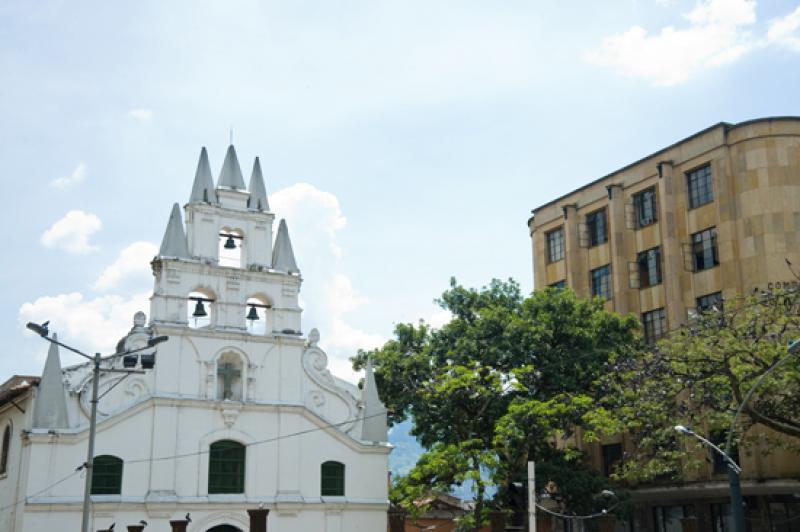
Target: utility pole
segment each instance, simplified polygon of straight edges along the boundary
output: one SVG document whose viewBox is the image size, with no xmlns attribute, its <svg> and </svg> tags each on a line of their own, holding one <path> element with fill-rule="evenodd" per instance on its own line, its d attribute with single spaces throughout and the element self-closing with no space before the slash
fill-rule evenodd
<svg viewBox="0 0 800 532">
<path fill-rule="evenodd" d="M 536 498 L 535 475 L 535 465 L 533 461 L 528 461 L 527 465 L 528 469 L 528 476 L 527 480 L 528 490 L 528 506 L 529 526 L 528 528 L 529 532 L 537 532 L 536 513 Z"/>
</svg>

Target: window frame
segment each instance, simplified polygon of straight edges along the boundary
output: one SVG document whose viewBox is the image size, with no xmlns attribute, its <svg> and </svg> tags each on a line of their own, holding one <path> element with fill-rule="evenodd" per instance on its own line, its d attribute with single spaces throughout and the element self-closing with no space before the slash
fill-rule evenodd
<svg viewBox="0 0 800 532">
<path fill-rule="evenodd" d="M 124 470 L 124 461 L 120 458 L 114 455 L 105 454 L 93 457 L 92 472 L 91 495 L 121 495 Z"/>
<path fill-rule="evenodd" d="M 589 247 L 599 246 L 608 242 L 608 222 L 607 209 L 604 207 L 588 213 L 585 217 L 585 221 L 589 240 Z M 602 233 L 598 231 L 602 229 Z"/>
<path fill-rule="evenodd" d="M 325 497 L 332 496 L 345 496 L 346 467 L 344 463 L 332 460 L 324 461 L 320 466 L 320 494 Z"/>
<path fill-rule="evenodd" d="M 224 439 L 213 442 L 209 446 L 208 489 L 208 494 L 245 494 L 246 465 L 246 446 L 236 440 Z"/>
<path fill-rule="evenodd" d="M 699 313 L 703 313 L 711 311 L 714 306 L 717 306 L 718 310 L 723 310 L 724 301 L 721 290 L 700 296 L 696 298 L 696 311 Z M 703 304 L 700 302 L 707 302 L 707 304 Z"/>
<path fill-rule="evenodd" d="M 663 283 L 662 260 L 660 245 L 637 253 L 637 266 L 639 278 L 639 288 L 647 288 L 659 285 Z M 654 273 L 657 280 L 652 279 Z M 651 263 L 652 256 L 656 258 Z M 645 284 L 645 278 L 647 281 Z"/>
<path fill-rule="evenodd" d="M 590 270 L 590 287 L 592 297 L 601 297 L 606 300 L 611 300 L 613 297 L 613 285 L 611 263 L 604 265 Z M 606 271 L 602 278 L 598 278 L 597 281 L 599 284 L 596 288 L 596 275 L 601 272 Z M 607 295 L 603 292 L 607 291 Z"/>
<path fill-rule="evenodd" d="M 11 431 L 12 433 L 11 423 L 7 423 L 4 429 L 2 439 L 2 449 L 0 452 L 0 476 L 5 476 L 8 472 L 8 463 L 10 454 L 11 440 Z"/>
<path fill-rule="evenodd" d="M 606 444 L 602 444 L 601 447 L 602 463 L 604 476 L 608 477 L 612 474 L 615 467 L 622 462 L 624 455 L 623 447 L 621 442 L 615 442 L 617 443 Z"/>
<path fill-rule="evenodd" d="M 651 186 L 632 195 L 633 206 L 634 210 L 635 224 L 636 229 L 640 229 L 657 223 L 659 218 L 658 213 L 657 192 L 655 186 Z M 645 202 L 648 194 L 652 194 L 651 198 L 647 203 L 651 204 L 650 208 L 652 212 L 649 218 L 644 218 L 643 213 Z"/>
<path fill-rule="evenodd" d="M 718 236 L 715 225 L 691 234 L 691 243 L 692 259 L 695 272 L 703 271 L 714 268 L 720 264 L 718 248 Z M 707 265 L 710 252 L 711 265 Z M 711 235 L 705 239 L 706 234 Z M 710 244 L 705 244 L 710 241 Z"/>
<path fill-rule="evenodd" d="M 643 328 L 643 333 L 645 341 L 648 345 L 654 345 L 658 340 L 662 338 L 668 333 L 668 329 L 666 312 L 664 307 L 660 307 L 649 311 L 643 312 L 641 320 Z M 657 324 L 661 331 L 656 331 Z"/>
<path fill-rule="evenodd" d="M 554 263 L 563 260 L 565 255 L 565 242 L 564 227 L 561 226 L 545 233 L 545 238 L 547 263 Z M 560 233 L 560 238 L 554 247 L 553 237 L 556 233 Z M 559 253 L 558 256 L 554 256 L 557 254 L 553 251 L 558 249 Z"/>
<path fill-rule="evenodd" d="M 713 202 L 714 200 L 713 174 L 710 162 L 694 168 L 686 172 L 688 205 L 690 210 L 695 209 Z M 703 180 L 702 185 L 699 179 Z"/>
</svg>

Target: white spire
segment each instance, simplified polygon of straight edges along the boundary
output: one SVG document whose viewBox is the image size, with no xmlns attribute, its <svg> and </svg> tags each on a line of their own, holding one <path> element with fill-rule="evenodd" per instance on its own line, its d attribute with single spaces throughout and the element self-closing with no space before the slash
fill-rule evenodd
<svg viewBox="0 0 800 532">
<path fill-rule="evenodd" d="M 190 258 L 186 236 L 184 230 L 179 204 L 175 203 L 172 208 L 171 214 L 169 220 L 161 245 L 159 253 L 159 257 L 186 258 Z"/>
<path fill-rule="evenodd" d="M 280 221 L 272 256 L 272 268 L 275 270 L 290 273 L 300 273 L 296 263 L 288 231 L 287 223 L 282 218 Z"/>
<path fill-rule="evenodd" d="M 56 344 L 51 343 L 43 373 L 39 383 L 33 417 L 33 427 L 50 429 L 63 428 L 68 428 L 68 423 L 66 399 L 60 362 L 59 349 Z M 53 339 L 57 340 L 57 335 L 53 334 Z"/>
<path fill-rule="evenodd" d="M 234 189 L 245 190 L 245 185 L 236 153 L 233 145 L 230 145 L 227 151 L 220 174 L 217 186 L 230 188 Z"/>
<path fill-rule="evenodd" d="M 374 375 L 371 358 L 367 358 L 367 362 L 364 386 L 362 393 L 362 400 L 364 404 L 364 410 L 362 426 L 362 441 L 383 442 L 388 441 L 387 418 L 387 411 L 385 406 L 380 400 Z"/>
<path fill-rule="evenodd" d="M 217 201 L 214 185 L 206 148 L 204 146 L 201 151 L 189 203 L 216 203 Z"/>
<path fill-rule="evenodd" d="M 250 197 L 248 201 L 248 206 L 251 210 L 264 211 L 269 211 L 269 207 L 266 190 L 263 177 L 259 159 L 260 158 L 256 157 L 254 163 L 250 179 L 249 187 Z"/>
</svg>

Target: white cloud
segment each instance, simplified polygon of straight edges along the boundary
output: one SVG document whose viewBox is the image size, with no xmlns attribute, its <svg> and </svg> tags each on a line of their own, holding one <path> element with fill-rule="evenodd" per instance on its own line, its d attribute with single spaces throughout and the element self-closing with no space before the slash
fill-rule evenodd
<svg viewBox="0 0 800 532">
<path fill-rule="evenodd" d="M 116 260 L 104 270 L 94 284 L 93 289 L 100 291 L 105 291 L 119 287 L 120 283 L 126 280 L 136 282 L 150 279 L 151 275 L 150 261 L 158 252 L 158 246 L 150 242 L 140 241 L 131 244 L 122 250 Z"/>
<path fill-rule="evenodd" d="M 141 123 L 145 123 L 151 121 L 153 117 L 153 111 L 148 109 L 137 108 L 129 111 L 128 115 L 135 120 Z"/>
<path fill-rule="evenodd" d="M 72 254 L 86 254 L 98 250 L 97 246 L 89 245 L 89 237 L 101 228 L 102 222 L 96 215 L 78 210 L 71 210 L 63 218 L 55 222 L 41 237 L 41 243 L 48 248 L 61 249 Z"/>
<path fill-rule="evenodd" d="M 76 167 L 71 174 L 53 179 L 50 183 L 51 186 L 60 189 L 70 188 L 81 183 L 85 180 L 87 167 L 84 162 L 80 162 Z"/>
<path fill-rule="evenodd" d="M 299 183 L 275 192 L 269 199 L 272 210 L 280 217 L 286 218 L 289 227 L 296 258 L 304 279 L 301 304 L 304 309 L 303 320 L 304 332 L 314 327 L 320 329 L 322 346 L 328 351 L 331 367 L 335 374 L 355 382 L 360 377 L 352 371 L 348 360 L 359 348 L 366 349 L 377 347 L 386 340 L 382 336 L 365 331 L 351 323 L 348 314 L 369 305 L 369 299 L 358 291 L 350 278 L 343 270 L 341 262 L 342 251 L 337 242 L 337 233 L 347 225 L 336 196 L 306 183 Z"/>
<path fill-rule="evenodd" d="M 767 34 L 767 43 L 774 44 L 800 53 L 800 5 L 794 11 L 783 17 L 773 20 L 770 24 Z"/>
<path fill-rule="evenodd" d="M 107 295 L 87 300 L 81 293 L 72 293 L 41 297 L 32 302 L 24 303 L 19 310 L 19 319 L 22 324 L 31 321 L 39 323 L 50 319 L 50 330 L 57 332 L 60 338 L 90 354 L 96 352 L 108 353 L 113 352 L 116 342 L 126 334 L 132 325 L 132 318 L 135 312 L 149 310 L 149 292 L 126 297 L 119 295 Z M 84 361 L 83 359 L 62 350 L 62 356 L 66 364 Z"/>
<path fill-rule="evenodd" d="M 690 24 L 687 28 L 680 29 L 670 26 L 662 28 L 658 34 L 651 35 L 642 27 L 634 26 L 623 33 L 606 37 L 599 49 L 588 54 L 587 59 L 596 65 L 612 67 L 626 75 L 645 79 L 658 86 L 672 86 L 686 81 L 702 70 L 717 67 L 734 62 L 757 45 L 747 28 L 756 22 L 756 0 L 705 0 L 684 16 Z"/>
</svg>

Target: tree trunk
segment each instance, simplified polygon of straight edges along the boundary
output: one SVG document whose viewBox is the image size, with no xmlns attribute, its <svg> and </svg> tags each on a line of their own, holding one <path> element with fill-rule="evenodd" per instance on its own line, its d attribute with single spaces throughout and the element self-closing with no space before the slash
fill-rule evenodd
<svg viewBox="0 0 800 532">
<path fill-rule="evenodd" d="M 478 480 L 478 491 L 475 504 L 474 515 L 475 524 L 474 527 L 474 532 L 480 532 L 482 524 L 482 513 L 484 502 L 484 496 L 485 488 L 482 482 Z"/>
</svg>

